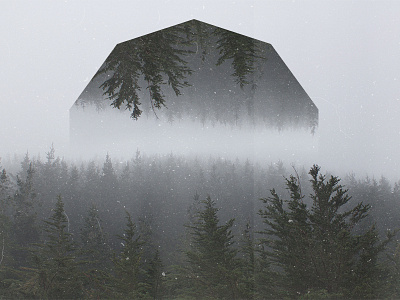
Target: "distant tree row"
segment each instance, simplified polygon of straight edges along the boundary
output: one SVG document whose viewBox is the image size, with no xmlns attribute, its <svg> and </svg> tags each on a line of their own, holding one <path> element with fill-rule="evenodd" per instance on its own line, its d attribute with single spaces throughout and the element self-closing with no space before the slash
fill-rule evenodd
<svg viewBox="0 0 400 300">
<path fill-rule="evenodd" d="M 400 296 L 400 246 L 396 247 L 394 231 L 399 227 L 394 219 L 397 184 L 392 188 L 383 177 L 379 182 L 367 179 L 358 181 L 351 175 L 347 180 L 354 194 L 353 200 L 336 177 L 322 175 L 318 166 L 312 167 L 307 176 L 304 171 L 289 177 L 282 163 L 265 168 L 246 163 L 212 160 L 208 163 L 190 162 L 173 156 L 145 158 L 138 152 L 131 162 L 115 168 L 108 154 L 101 170 L 92 162 L 77 168 L 56 157 L 52 146 L 44 162 L 24 157 L 18 175 L 14 176 L 3 169 L 0 178 L 0 287 L 1 296 L 7 298 L 73 299 L 124 298 L 128 299 L 143 298 L 275 299 L 280 298 L 395 298 Z M 278 187 L 268 192 L 261 182 Z M 258 192 L 271 196 L 259 200 Z M 384 202 L 374 213 L 374 206 Z"/>
</svg>

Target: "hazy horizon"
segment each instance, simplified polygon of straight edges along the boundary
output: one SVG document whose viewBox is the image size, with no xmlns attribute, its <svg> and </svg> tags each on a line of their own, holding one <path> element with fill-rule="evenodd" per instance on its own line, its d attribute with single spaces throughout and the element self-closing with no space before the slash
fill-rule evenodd
<svg viewBox="0 0 400 300">
<path fill-rule="evenodd" d="M 27 2 L 4 1 L 1 21 L 0 58 L 3 67 L 0 76 L 1 98 L 0 157 L 17 154 L 22 155 L 28 151 L 34 155 L 40 152 L 43 158 L 53 142 L 58 155 L 67 157 L 69 144 L 69 109 L 107 56 L 118 43 L 192 19 L 197 19 L 272 44 L 286 64 L 317 106 L 319 110 L 319 126 L 316 133 L 318 140 L 318 153 L 310 158 L 328 170 L 363 173 L 378 178 L 382 175 L 397 181 L 400 177 L 398 170 L 400 163 L 400 124 L 398 119 L 400 87 L 398 83 L 400 64 L 400 21 L 397 16 L 400 9 L 400 3 L 389 1 L 345 1 L 309 1 L 305 2 L 275 1 L 260 3 L 253 1 L 220 2 L 204 1 L 187 5 L 180 1 L 154 1 L 142 8 L 138 2 L 118 2 L 110 8 L 104 1 L 95 4 L 70 2 L 38 4 Z M 114 22 L 116 17 L 123 22 Z"/>
</svg>

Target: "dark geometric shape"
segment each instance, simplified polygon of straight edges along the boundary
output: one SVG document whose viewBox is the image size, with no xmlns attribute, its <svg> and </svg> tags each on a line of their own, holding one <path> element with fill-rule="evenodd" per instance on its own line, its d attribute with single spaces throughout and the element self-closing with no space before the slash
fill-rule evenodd
<svg viewBox="0 0 400 300">
<path fill-rule="evenodd" d="M 97 129 L 113 137 L 119 131 L 121 138 L 133 138 L 141 120 L 155 116 L 170 123 L 181 123 L 189 120 L 200 122 L 202 126 L 223 124 L 241 128 L 305 129 L 313 133 L 318 125 L 318 109 L 271 45 L 236 33 L 195 20 L 191 20 L 141 37 L 118 44 L 79 97 L 70 111 L 71 141 L 87 142 Z M 122 111 L 128 108 L 131 112 L 136 103 L 139 114 L 141 110 L 145 115 L 135 115 L 139 120 L 130 120 L 130 125 L 115 125 L 115 118 L 110 124 L 105 117 L 98 117 L 99 122 L 93 121 L 85 124 L 83 111 L 94 109 L 108 111 L 110 106 L 120 107 Z M 184 76 L 174 84 L 171 78 L 171 68 L 177 77 Z M 125 129 L 132 134 L 122 133 L 122 127 L 129 126 Z M 117 118 L 128 118 L 125 113 Z M 186 74 L 192 70 L 192 75 Z"/>
</svg>

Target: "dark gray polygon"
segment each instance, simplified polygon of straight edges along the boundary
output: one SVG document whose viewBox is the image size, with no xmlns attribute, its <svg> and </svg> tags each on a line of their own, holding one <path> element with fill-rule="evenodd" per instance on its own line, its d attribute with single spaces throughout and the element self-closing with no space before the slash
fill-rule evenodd
<svg viewBox="0 0 400 300">
<path fill-rule="evenodd" d="M 71 140 L 80 143 L 92 142 L 91 137 L 94 131 L 98 130 L 116 139 L 133 138 L 125 134 L 124 130 L 134 133 L 136 124 L 142 118 L 157 118 L 161 120 L 168 120 L 172 125 L 187 120 L 199 122 L 203 125 L 241 127 L 259 127 L 282 131 L 289 129 L 305 129 L 313 133 L 318 125 L 318 109 L 275 50 L 270 44 L 253 39 L 254 45 L 260 48 L 263 58 L 254 62 L 254 71 L 249 78 L 251 83 L 241 88 L 232 75 L 233 71 L 231 61 L 225 61 L 220 67 L 215 65 L 220 54 L 218 48 L 218 39 L 210 35 L 209 39 L 204 43 L 208 46 L 204 49 L 197 43 L 191 46 L 192 53 L 184 59 L 188 62 L 188 67 L 193 70 L 193 74 L 187 78 L 191 86 L 181 89 L 182 94 L 177 97 L 167 83 L 162 89 L 166 102 L 166 107 L 152 111 L 150 100 L 144 79 L 140 81 L 142 88 L 139 94 L 141 105 L 143 112 L 138 121 L 129 120 L 132 128 L 113 128 L 113 124 L 109 124 L 106 117 L 99 115 L 98 121 L 84 121 L 85 111 L 95 108 L 100 112 L 104 110 L 118 110 L 110 107 L 111 101 L 106 97 L 100 85 L 113 74 L 107 73 L 92 79 L 76 101 L 70 111 Z M 204 32 L 213 32 L 217 27 L 196 20 L 192 20 L 175 26 L 187 25 L 201 27 Z M 139 39 L 134 39 L 117 45 L 113 51 L 121 47 L 135 51 L 135 44 Z M 119 118 L 129 118 L 129 114 L 121 113 Z M 204 50 L 207 54 L 204 58 Z"/>
</svg>

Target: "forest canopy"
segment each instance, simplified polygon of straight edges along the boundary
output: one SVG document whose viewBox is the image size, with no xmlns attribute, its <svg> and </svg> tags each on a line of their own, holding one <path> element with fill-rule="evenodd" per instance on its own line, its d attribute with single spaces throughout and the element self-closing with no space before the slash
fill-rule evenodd
<svg viewBox="0 0 400 300">
<path fill-rule="evenodd" d="M 303 299 L 318 298 L 351 299 L 370 298 L 391 299 L 400 297 L 400 247 L 395 234 L 399 226 L 399 182 L 392 185 L 383 177 L 379 180 L 349 176 L 341 181 L 339 177 L 323 174 L 318 166 L 313 166 L 308 172 L 303 168 L 288 169 L 280 162 L 264 166 L 248 162 L 234 161 L 218 158 L 202 161 L 172 155 L 162 156 L 147 156 L 139 151 L 128 161 L 113 160 L 108 154 L 102 162 L 89 161 L 76 165 L 56 156 L 52 147 L 44 161 L 27 155 L 19 162 L 5 161 L 11 171 L 2 170 L 0 178 L 0 287 L 0 296 L 9 299 L 33 298 L 76 299 L 129 299 L 194 298 L 202 295 L 211 299 L 275 299 L 280 298 Z"/>
</svg>

